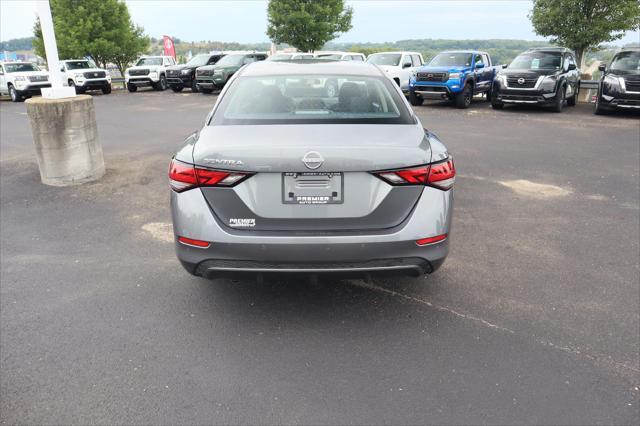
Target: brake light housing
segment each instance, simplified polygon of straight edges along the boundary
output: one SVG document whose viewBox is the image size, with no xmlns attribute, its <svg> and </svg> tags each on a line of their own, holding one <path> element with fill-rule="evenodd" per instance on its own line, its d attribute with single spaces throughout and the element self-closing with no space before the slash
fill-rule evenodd
<svg viewBox="0 0 640 426">
<path fill-rule="evenodd" d="M 446 159 L 436 163 L 404 169 L 374 172 L 375 175 L 391 185 L 398 186 L 421 185 L 434 187 L 445 191 L 451 189 L 455 181 L 456 171 L 452 156 Z"/>
<path fill-rule="evenodd" d="M 205 168 L 199 167 L 174 159 L 170 162 L 169 173 L 169 180 L 170 186 L 175 192 L 180 192 L 199 187 L 231 187 L 239 183 L 252 175 L 252 173 L 248 173 Z"/>
</svg>

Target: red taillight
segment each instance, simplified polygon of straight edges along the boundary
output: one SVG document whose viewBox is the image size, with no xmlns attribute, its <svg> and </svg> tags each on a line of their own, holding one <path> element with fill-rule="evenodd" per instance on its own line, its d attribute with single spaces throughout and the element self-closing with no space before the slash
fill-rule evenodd
<svg viewBox="0 0 640 426">
<path fill-rule="evenodd" d="M 184 237 L 178 237 L 178 241 L 183 244 L 200 248 L 207 248 L 209 247 L 211 243 L 210 242 L 193 239 L 188 238 Z"/>
<path fill-rule="evenodd" d="M 452 157 L 442 162 L 429 165 L 400 170 L 396 170 L 374 173 L 379 177 L 393 185 L 429 185 L 444 190 L 448 190 L 453 186 L 455 178 L 455 168 Z"/>
<path fill-rule="evenodd" d="M 444 240 L 447 238 L 447 234 L 443 234 L 434 237 L 430 237 L 417 240 L 416 239 L 416 244 L 420 246 L 422 246 L 439 242 Z"/>
<path fill-rule="evenodd" d="M 229 187 L 234 185 L 251 175 L 246 173 L 216 170 L 201 168 L 173 159 L 170 164 L 169 175 L 170 185 L 173 190 L 177 192 L 181 192 L 190 189 L 201 186 L 220 186 Z"/>
</svg>

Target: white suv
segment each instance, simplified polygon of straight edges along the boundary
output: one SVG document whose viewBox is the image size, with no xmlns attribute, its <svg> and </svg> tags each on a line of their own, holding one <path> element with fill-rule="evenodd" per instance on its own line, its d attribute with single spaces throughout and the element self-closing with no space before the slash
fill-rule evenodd
<svg viewBox="0 0 640 426">
<path fill-rule="evenodd" d="M 96 67 L 86 59 L 78 59 L 76 60 L 67 60 L 61 61 L 60 69 L 64 76 L 64 82 L 71 87 L 75 87 L 77 93 L 83 93 L 87 90 L 102 90 L 103 94 L 107 94 L 111 93 L 111 77 L 107 70 Z"/>
<path fill-rule="evenodd" d="M 34 95 L 41 95 L 41 88 L 51 87 L 49 76 L 47 71 L 41 71 L 35 64 L 28 62 L 5 62 L 0 64 L 0 94 L 4 96 L 8 94 L 13 102 L 20 102 L 25 98 Z"/>
<path fill-rule="evenodd" d="M 138 87 L 151 86 L 156 90 L 164 91 L 167 87 L 166 72 L 166 68 L 177 64 L 172 56 L 144 56 L 139 59 L 135 66 L 128 68 L 125 72 L 125 80 L 127 88 L 131 92 L 137 91 Z"/>
<path fill-rule="evenodd" d="M 389 52 L 381 52 L 372 54 L 368 56 L 367 61 L 380 67 L 390 78 L 396 82 L 403 92 L 408 92 L 409 82 L 412 72 L 416 70 L 424 64 L 423 56 L 418 52 L 393 51 Z"/>
</svg>

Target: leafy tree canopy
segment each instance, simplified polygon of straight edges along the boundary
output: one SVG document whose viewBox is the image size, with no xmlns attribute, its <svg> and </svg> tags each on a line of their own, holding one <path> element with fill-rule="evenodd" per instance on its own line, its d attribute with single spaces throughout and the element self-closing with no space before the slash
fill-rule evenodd
<svg viewBox="0 0 640 426">
<path fill-rule="evenodd" d="M 352 8 L 345 5 L 343 0 L 270 0 L 268 7 L 268 23 L 267 34 L 274 43 L 285 43 L 295 47 L 301 51 L 312 52 L 319 49 L 329 41 L 350 29 L 353 12 Z"/>
<path fill-rule="evenodd" d="M 640 2 L 636 0 L 534 0 L 533 8 L 529 16 L 537 34 L 546 37 L 552 37 L 552 42 L 573 49 L 576 53 L 579 64 L 584 66 L 585 52 L 591 49 L 598 49 L 601 43 L 609 42 L 620 39 L 626 31 L 640 29 Z"/>
<path fill-rule="evenodd" d="M 103 66 L 109 62 L 114 62 L 122 72 L 125 66 L 148 48 L 149 40 L 143 33 L 143 29 L 132 22 L 126 4 L 119 0 L 50 0 L 59 55 L 61 59 L 67 59 L 89 57 L 98 64 Z M 39 56 L 46 57 L 39 19 L 34 25 L 34 49 Z"/>
</svg>

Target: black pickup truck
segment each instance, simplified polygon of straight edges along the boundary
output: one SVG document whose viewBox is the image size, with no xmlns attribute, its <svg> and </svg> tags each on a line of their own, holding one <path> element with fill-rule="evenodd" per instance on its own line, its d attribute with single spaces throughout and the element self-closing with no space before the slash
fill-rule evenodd
<svg viewBox="0 0 640 426">
<path fill-rule="evenodd" d="M 185 64 L 177 65 L 167 68 L 166 75 L 167 83 L 175 93 L 182 91 L 185 87 L 189 87 L 194 92 L 199 92 L 196 84 L 195 73 L 196 68 L 207 65 L 214 65 L 225 55 L 222 53 L 213 53 L 209 54 L 199 54 L 195 56 Z"/>
</svg>

